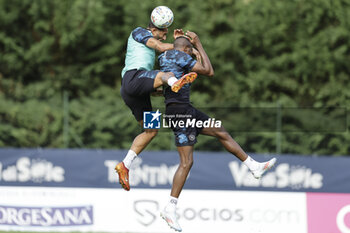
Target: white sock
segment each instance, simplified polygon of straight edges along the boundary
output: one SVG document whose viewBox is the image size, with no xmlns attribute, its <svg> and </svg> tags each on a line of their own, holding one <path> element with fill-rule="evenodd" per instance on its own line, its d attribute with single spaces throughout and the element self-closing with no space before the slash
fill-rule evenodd
<svg viewBox="0 0 350 233">
<path fill-rule="evenodd" d="M 133 160 L 137 157 L 137 155 L 134 151 L 130 150 L 129 150 L 123 161 L 124 164 L 127 169 L 130 169 L 131 164 Z"/>
<path fill-rule="evenodd" d="M 179 80 L 175 77 L 170 77 L 167 81 L 168 85 L 171 86 L 177 81 Z"/>
<path fill-rule="evenodd" d="M 260 163 L 256 161 L 249 156 L 248 156 L 246 160 L 242 162 L 249 168 L 249 169 L 253 171 L 258 169 L 259 167 L 259 165 Z"/>
<path fill-rule="evenodd" d="M 178 198 L 170 196 L 169 201 L 166 207 L 165 208 L 166 211 L 168 212 L 172 212 L 176 211 L 177 201 L 178 203 Z"/>
</svg>

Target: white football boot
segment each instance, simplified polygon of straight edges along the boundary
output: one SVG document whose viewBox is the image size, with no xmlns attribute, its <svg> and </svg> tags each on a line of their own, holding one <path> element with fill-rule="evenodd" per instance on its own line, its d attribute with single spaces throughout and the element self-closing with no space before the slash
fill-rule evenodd
<svg viewBox="0 0 350 233">
<path fill-rule="evenodd" d="M 173 212 L 168 212 L 164 209 L 160 214 L 160 215 L 167 223 L 170 227 L 176 231 L 181 232 L 182 230 L 182 229 L 179 224 L 177 220 L 175 211 Z"/>
<path fill-rule="evenodd" d="M 266 162 L 259 163 L 259 168 L 255 170 L 251 170 L 251 172 L 256 179 L 260 179 L 264 173 L 270 169 L 274 166 L 276 162 L 276 158 L 272 158 L 272 159 Z"/>
</svg>

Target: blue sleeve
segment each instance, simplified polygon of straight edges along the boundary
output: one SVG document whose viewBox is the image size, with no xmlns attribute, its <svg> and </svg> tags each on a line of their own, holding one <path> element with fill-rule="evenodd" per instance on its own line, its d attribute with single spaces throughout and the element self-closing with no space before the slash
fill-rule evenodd
<svg viewBox="0 0 350 233">
<path fill-rule="evenodd" d="M 181 52 L 178 57 L 177 62 L 177 64 L 185 70 L 190 71 L 191 71 L 194 66 L 195 65 L 197 61 L 189 55 L 185 53 Z"/>
<path fill-rule="evenodd" d="M 153 36 L 151 32 L 143 28 L 139 27 L 132 31 L 132 36 L 134 40 L 140 43 L 146 44 L 148 40 L 148 39 L 153 38 Z"/>
</svg>

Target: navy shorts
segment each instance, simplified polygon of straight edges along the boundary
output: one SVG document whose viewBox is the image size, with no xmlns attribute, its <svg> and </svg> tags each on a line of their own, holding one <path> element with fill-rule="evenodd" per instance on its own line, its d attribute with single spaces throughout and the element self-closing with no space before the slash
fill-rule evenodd
<svg viewBox="0 0 350 233">
<path fill-rule="evenodd" d="M 202 131 L 203 127 L 198 127 L 190 123 L 186 126 L 187 122 L 192 122 L 200 120 L 201 121 L 207 121 L 210 117 L 204 113 L 195 108 L 190 104 L 173 104 L 168 104 L 166 107 L 166 112 L 164 118 L 167 123 L 167 125 L 171 127 L 174 133 L 175 137 L 175 144 L 177 147 L 186 146 L 190 146 L 194 145 L 197 141 L 197 136 Z M 177 122 L 176 126 L 171 122 Z M 184 125 L 179 124 L 183 121 Z"/>
<path fill-rule="evenodd" d="M 161 71 L 157 70 L 148 71 L 144 70 L 139 70 L 133 69 L 135 70 L 130 70 L 125 73 L 122 79 L 121 95 L 125 103 L 131 110 L 133 114 L 137 121 L 143 120 L 143 111 L 151 111 L 152 107 L 150 97 L 151 92 L 156 90 L 153 88 L 155 76 Z"/>
</svg>

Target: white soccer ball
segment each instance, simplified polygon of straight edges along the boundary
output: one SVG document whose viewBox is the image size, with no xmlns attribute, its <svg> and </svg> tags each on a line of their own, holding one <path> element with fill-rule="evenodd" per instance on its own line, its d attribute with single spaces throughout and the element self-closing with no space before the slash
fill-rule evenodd
<svg viewBox="0 0 350 233">
<path fill-rule="evenodd" d="M 158 28 L 166 28 L 170 26 L 173 22 L 174 18 L 173 11 L 172 13 L 171 9 L 166 6 L 159 6 L 155 8 L 154 9 L 151 14 L 151 20 L 154 25 Z"/>
</svg>

